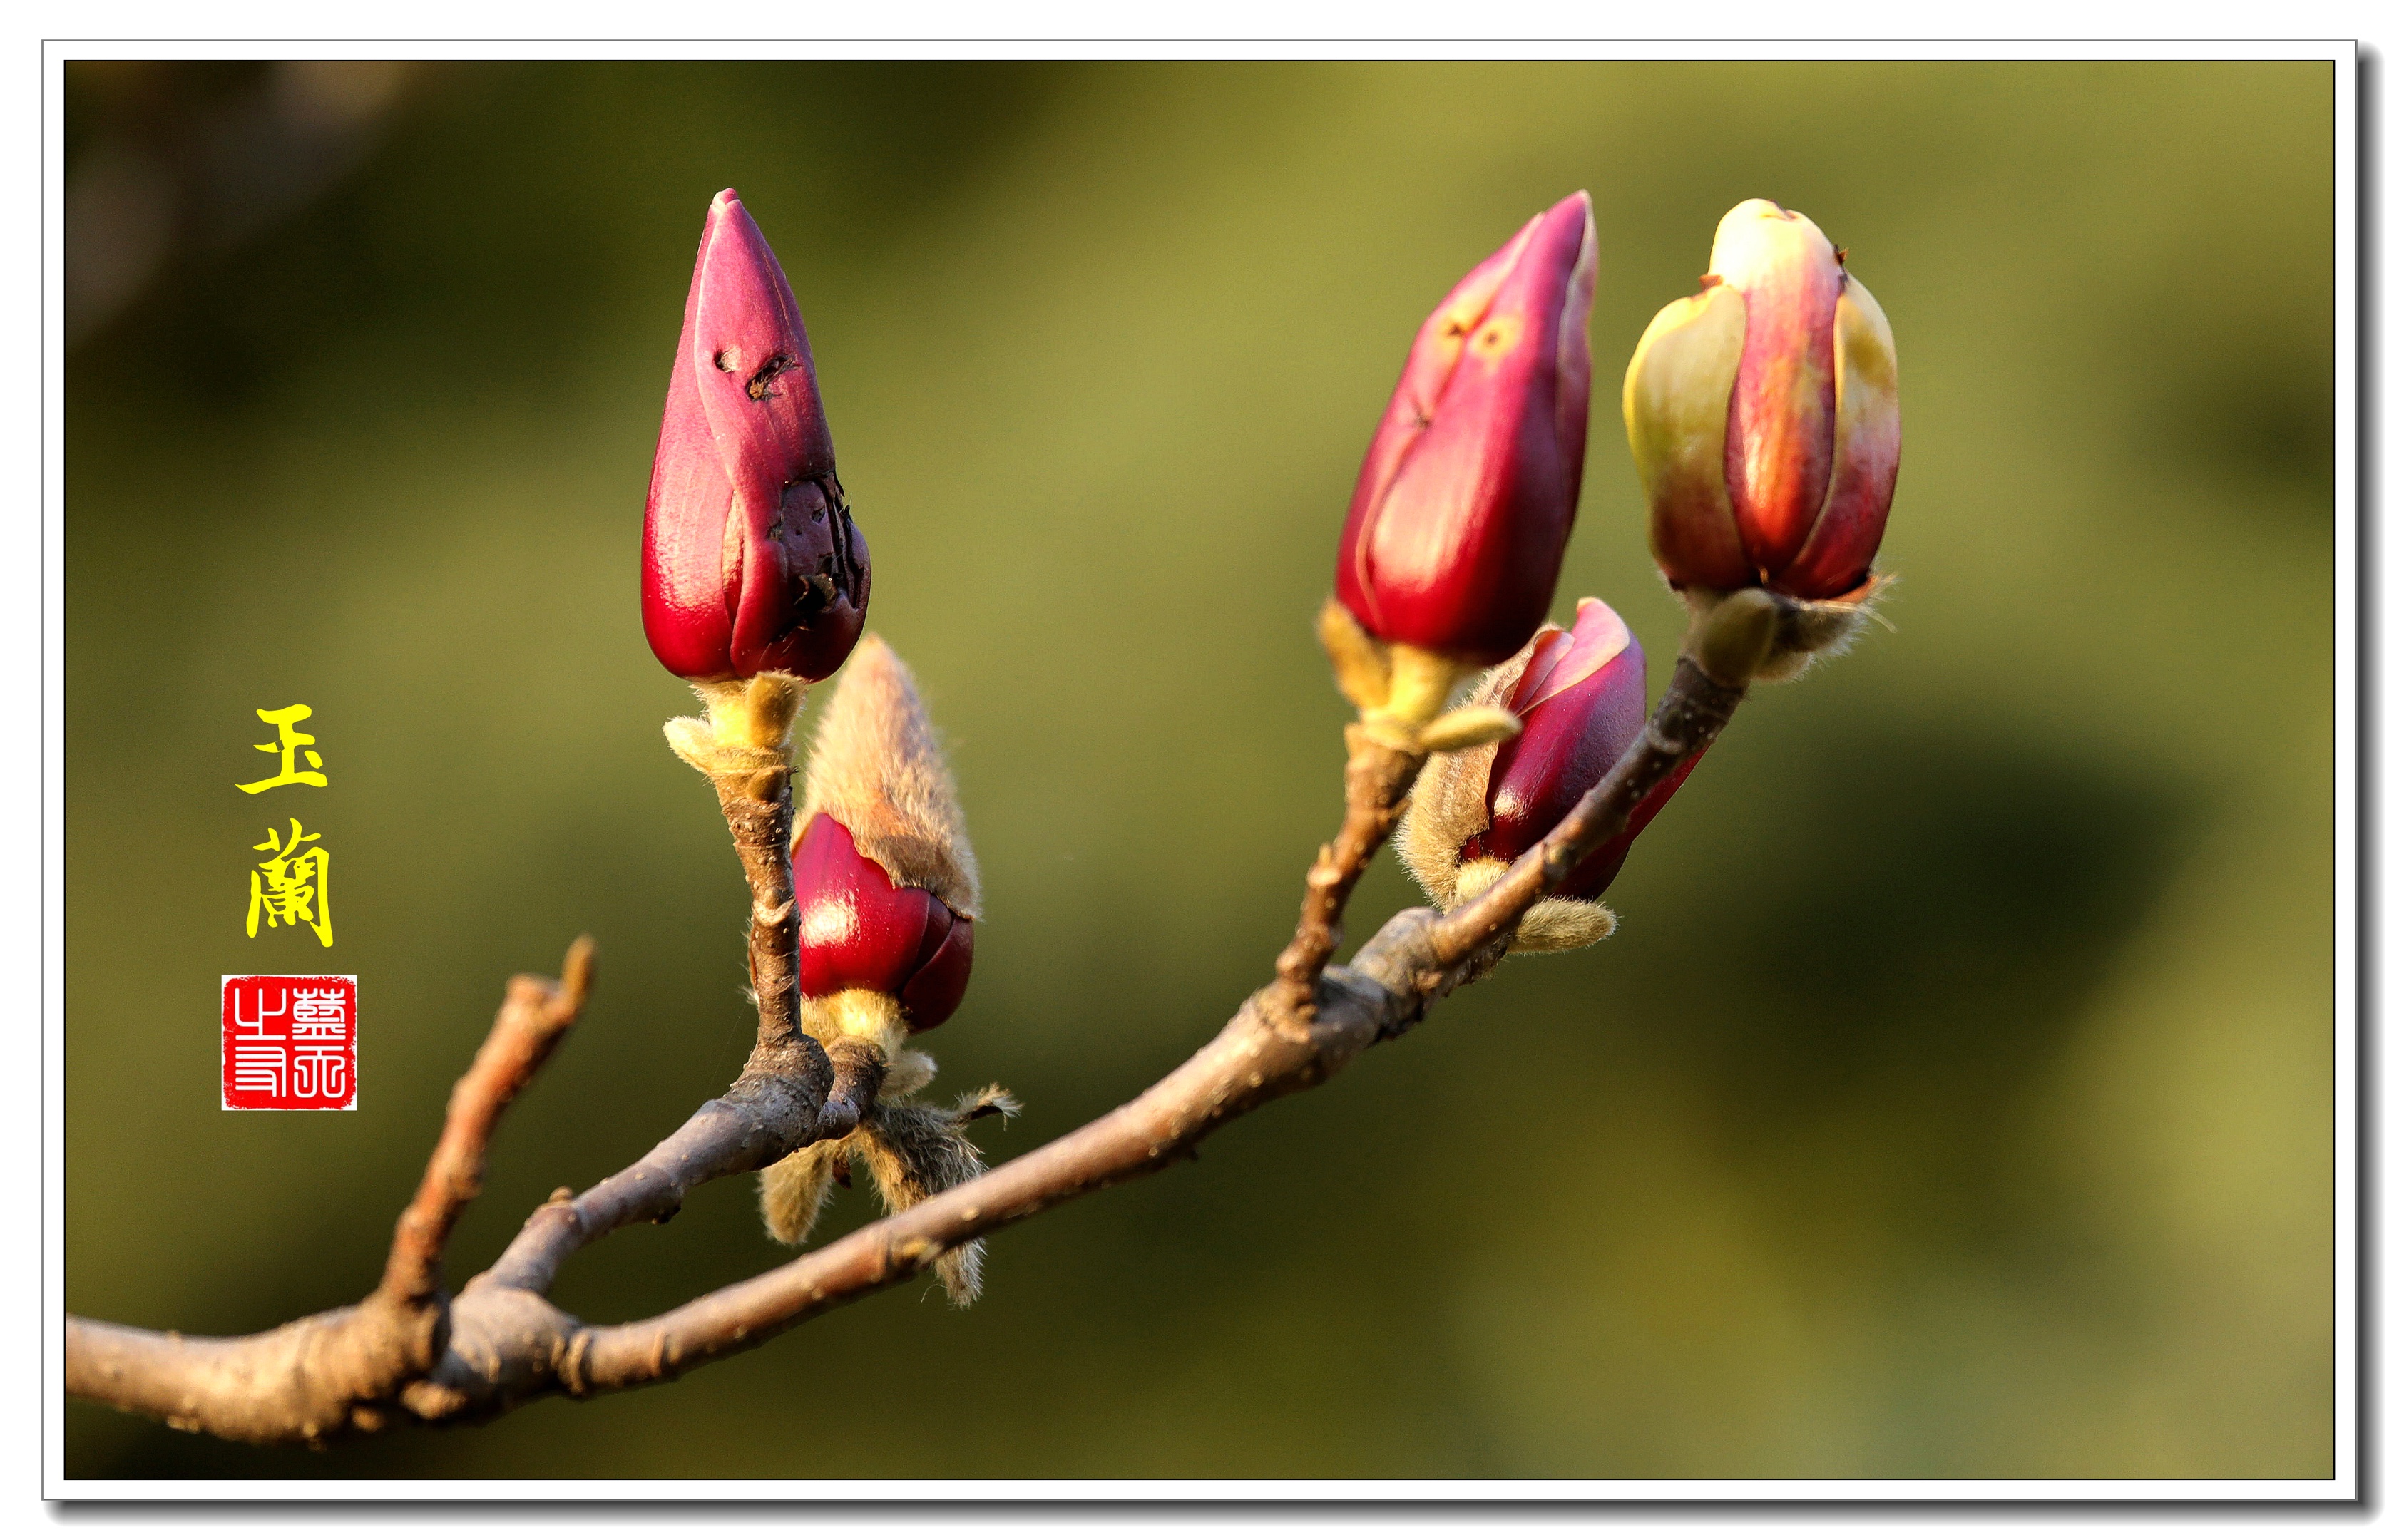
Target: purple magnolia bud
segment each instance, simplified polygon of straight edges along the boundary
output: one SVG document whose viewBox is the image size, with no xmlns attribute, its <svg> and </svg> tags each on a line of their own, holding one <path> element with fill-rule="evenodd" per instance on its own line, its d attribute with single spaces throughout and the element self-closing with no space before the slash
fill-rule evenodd
<svg viewBox="0 0 2399 1540">
<path fill-rule="evenodd" d="M 1587 323 L 1598 262 L 1589 195 L 1579 191 L 1527 223 L 1511 242 L 1467 275 L 1421 328 L 1389 407 L 1370 445 L 1341 536 L 1337 600 L 1370 635 L 1477 666 L 1511 655 L 1535 631 L 1551 601 L 1577 506 L 1585 449 L 1590 371 Z"/>
<path fill-rule="evenodd" d="M 899 885 L 883 867 L 859 850 L 848 828 L 821 811 L 809 819 L 793 851 L 793 889 L 801 924 L 801 987 L 804 997 L 821 998 L 852 989 L 872 991 L 899 1001 L 915 1031 L 928 1030 L 949 1019 L 963 998 L 972 963 L 974 922 L 923 887 Z"/>
<path fill-rule="evenodd" d="M 1492 761 L 1484 801 L 1489 825 L 1467 841 L 1457 856 L 1461 863 L 1485 858 L 1511 863 L 1548 834 L 1640 736 L 1647 720 L 1644 653 L 1638 641 L 1607 604 L 1588 597 L 1579 601 L 1573 629 L 1544 628 L 1503 704 L 1525 723 L 1521 735 L 1499 745 Z M 1620 871 L 1632 844 L 1699 762 L 1697 754 L 1637 804 L 1622 832 L 1587 856 L 1554 891 L 1558 897 L 1593 899 L 1603 894 Z"/>
<path fill-rule="evenodd" d="M 910 1030 L 925 1031 L 956 1010 L 968 982 L 981 898 L 975 864 L 952 777 L 909 670 L 881 638 L 863 638 L 818 723 L 793 853 L 793 880 L 800 924 L 803 1005 L 861 990 L 884 996 L 900 1006 Z M 890 1021 L 869 1013 L 868 1028 L 880 1033 Z"/>
<path fill-rule="evenodd" d="M 1650 503 L 1650 541 L 1660 565 L 1673 582 L 1726 591 L 1755 585 L 1804 601 L 1850 595 L 1868 582 L 1894 491 L 1900 454 L 1895 356 L 1890 328 L 1877 304 L 1813 223 L 1764 199 L 1737 205 L 1720 223 L 1702 290 L 1660 310 L 1638 345 L 1625 380 L 1624 411 L 1632 450 Z"/>
<path fill-rule="evenodd" d="M 771 669 L 818 681 L 836 671 L 861 634 L 871 585 L 867 551 L 843 495 L 800 312 L 780 265 L 734 190 L 715 197 L 707 215 L 665 410 L 644 524 L 642 596 L 644 630 L 655 654 L 671 672 L 696 682 L 742 679 Z"/>
</svg>

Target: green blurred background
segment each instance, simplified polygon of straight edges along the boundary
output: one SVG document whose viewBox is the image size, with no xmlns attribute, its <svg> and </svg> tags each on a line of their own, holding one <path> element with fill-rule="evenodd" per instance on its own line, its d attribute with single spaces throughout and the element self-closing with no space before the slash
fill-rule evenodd
<svg viewBox="0 0 2399 1540">
<path fill-rule="evenodd" d="M 1615 391 L 1648 316 L 1695 286 L 1722 211 L 1756 195 L 1802 209 L 1848 248 L 1899 338 L 1908 447 L 1883 564 L 1901 575 L 1884 630 L 1796 685 L 1761 689 L 1617 884 L 1620 933 L 1593 952 L 1515 962 L 1330 1085 L 1236 1125 L 1190 1165 L 1002 1233 L 975 1310 L 905 1287 L 662 1389 L 319 1452 L 237 1449 L 71 1403 L 73 1477 L 2328 1477 L 2333 1465 L 2333 72 L 2330 64 L 601 65 L 69 66 L 67 1306 L 154 1327 L 240 1333 L 360 1295 L 506 979 L 596 934 L 603 984 L 583 1026 L 506 1123 L 453 1273 L 482 1266 L 542 1196 L 622 1166 L 726 1081 L 744 1055 L 740 877 L 711 797 L 657 731 L 691 699 L 647 655 L 635 606 L 641 504 L 702 210 L 738 185 L 793 278 L 876 576 L 871 621 L 916 669 L 953 747 L 989 890 L 969 1005 L 929 1041 L 952 1091 L 1000 1079 L 1029 1109 L 985 1145 L 1012 1155 L 1128 1098 L 1203 1040 L 1266 975 L 1338 802 L 1340 707 L 1309 633 L 1356 466 L 1416 325 L 1457 277 L 1555 197 L 1589 187 L 1603 244 L 1587 487 L 1558 604 L 1605 595 L 1669 669 L 1680 613 L 1649 567 Z M 354 1116 L 231 1115 L 217 1110 L 216 976 L 334 969 L 361 977 L 364 1094 Z M 559 1302 L 600 1321 L 645 1315 L 779 1261 L 739 1180 L 573 1263 Z M 251 844 L 294 812 L 336 853 L 336 941 L 242 932 Z M 258 707 L 311 703 L 332 786 L 252 799 Z M 1411 898 L 1388 862 L 1361 889 L 1356 936 Z"/>
</svg>

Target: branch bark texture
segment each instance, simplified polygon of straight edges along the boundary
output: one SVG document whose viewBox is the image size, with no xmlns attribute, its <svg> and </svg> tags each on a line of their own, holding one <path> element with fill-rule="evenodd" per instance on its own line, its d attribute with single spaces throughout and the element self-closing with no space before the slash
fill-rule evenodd
<svg viewBox="0 0 2399 1540">
<path fill-rule="evenodd" d="M 788 768 L 712 777 L 719 801 L 752 896 L 748 936 L 748 964 L 759 1015 L 758 1044 L 762 1050 L 800 1038 L 797 919 L 791 860 L 793 812 L 791 779 Z"/>
<path fill-rule="evenodd" d="M 1593 848 L 1620 831 L 1640 799 L 1717 735 L 1743 696 L 1684 657 L 1641 738 L 1556 828 L 1480 898 L 1448 914 L 1411 908 L 1389 920 L 1345 966 L 1332 966 L 1349 893 L 1398 819 L 1423 758 L 1350 732 L 1343 826 L 1310 868 L 1298 926 L 1274 974 L 1208 1045 L 1131 1102 L 1034 1151 L 765 1273 L 646 1320 L 596 1327 L 562 1313 L 544 1297 L 567 1256 L 626 1223 L 671 1215 L 699 1182 L 760 1168 L 816 1139 L 836 1071 L 798 1023 L 788 782 L 719 787 L 752 890 L 751 967 L 761 1003 L 759 1042 L 739 1080 L 641 1159 L 579 1196 L 544 1203 L 497 1261 L 450 1301 L 439 1293 L 440 1250 L 459 1209 L 475 1190 L 494 1122 L 579 1009 L 589 978 L 589 952 L 569 956 L 567 984 L 516 979 L 491 1038 L 458 1088 L 424 1185 L 402 1219 L 384 1282 L 365 1302 L 243 1339 L 193 1339 L 69 1317 L 68 1390 L 191 1429 L 253 1442 L 312 1440 L 374 1430 L 402 1417 L 428 1425 L 481 1422 L 541 1396 L 584 1397 L 657 1384 L 763 1343 L 812 1317 L 906 1280 L 969 1242 L 1074 1198 L 1172 1165 L 1230 1120 L 1337 1073 L 1371 1045 L 1401 1035 L 1443 996 L 1496 966 L 1516 923 Z M 872 1106 L 872 1074 L 846 1065 L 837 1100 Z"/>
<path fill-rule="evenodd" d="M 1294 938 L 1277 958 L 1274 990 L 1278 1008 L 1287 1015 L 1303 1018 L 1313 1008 L 1316 981 L 1340 945 L 1347 902 L 1376 851 L 1386 843 L 1404 810 L 1407 791 L 1425 763 L 1425 754 L 1394 748 L 1372 736 L 1362 724 L 1346 729 L 1345 817 L 1334 843 L 1321 846 L 1307 875 L 1301 915 Z"/>
</svg>

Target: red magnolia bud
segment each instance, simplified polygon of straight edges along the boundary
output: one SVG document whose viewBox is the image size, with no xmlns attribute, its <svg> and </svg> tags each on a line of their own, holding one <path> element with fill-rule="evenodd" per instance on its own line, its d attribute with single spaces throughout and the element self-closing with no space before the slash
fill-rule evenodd
<svg viewBox="0 0 2399 1540">
<path fill-rule="evenodd" d="M 1551 602 L 1579 496 L 1586 438 L 1590 371 L 1587 323 L 1598 260 L 1588 194 L 1578 192 L 1527 223 L 1507 246 L 1470 272 L 1424 324 L 1366 456 L 1343 531 L 1336 574 L 1338 600 L 1370 634 L 1479 666 L 1508 658 L 1534 632 Z"/>
<path fill-rule="evenodd" d="M 883 867 L 859 852 L 849 831 L 828 814 L 819 813 L 808 821 L 793 853 L 793 890 L 801 919 L 801 987 L 804 997 L 820 998 L 853 989 L 873 991 L 898 1000 L 915 1031 L 928 1030 L 949 1019 L 962 1000 L 972 961 L 973 922 L 923 888 L 897 886 Z"/>
<path fill-rule="evenodd" d="M 1525 723 L 1521 735 L 1499 745 L 1492 763 L 1485 799 L 1490 825 L 1468 841 L 1458 855 L 1461 862 L 1487 857 L 1511 863 L 1547 834 L 1638 738 L 1646 723 L 1644 655 L 1639 642 L 1607 604 L 1588 597 L 1579 602 L 1572 631 L 1545 627 L 1504 704 Z M 1559 897 L 1593 899 L 1604 893 L 1621 869 L 1633 841 L 1662 807 L 1699 761 L 1696 755 L 1637 804 L 1622 832 L 1587 856 L 1554 891 Z"/>
<path fill-rule="evenodd" d="M 1623 405 L 1633 454 L 1649 497 L 1651 543 L 1660 565 L 1674 582 L 1728 591 L 1756 583 L 1796 599 L 1823 600 L 1849 595 L 1867 582 L 1892 498 L 1900 454 L 1895 356 L 1888 324 L 1875 301 L 1811 221 L 1755 198 L 1734 208 L 1720 223 L 1701 292 L 1661 309 L 1644 335 L 1627 372 Z"/>
<path fill-rule="evenodd" d="M 778 261 L 733 189 L 726 189 L 709 208 L 667 399 L 644 525 L 642 595 L 644 630 L 655 654 L 671 672 L 697 682 L 745 678 L 771 669 L 820 681 L 838 669 L 861 633 L 871 584 L 867 553 L 842 492 L 799 309 Z"/>
</svg>

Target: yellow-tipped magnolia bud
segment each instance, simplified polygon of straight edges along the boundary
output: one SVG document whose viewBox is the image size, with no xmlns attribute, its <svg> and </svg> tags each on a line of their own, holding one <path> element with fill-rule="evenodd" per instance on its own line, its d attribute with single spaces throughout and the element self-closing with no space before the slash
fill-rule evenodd
<svg viewBox="0 0 2399 1540">
<path fill-rule="evenodd" d="M 1764 199 L 1749 199 L 1720 223 L 1701 292 L 1661 309 L 1640 342 L 1625 378 L 1624 411 L 1632 453 L 1648 495 L 1652 551 L 1671 581 L 1721 591 L 1755 585 L 1800 600 L 1832 600 L 1854 594 L 1868 583 L 1894 491 L 1900 450 L 1895 358 L 1890 329 L 1877 304 L 1813 223 Z"/>
</svg>

